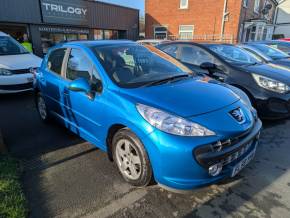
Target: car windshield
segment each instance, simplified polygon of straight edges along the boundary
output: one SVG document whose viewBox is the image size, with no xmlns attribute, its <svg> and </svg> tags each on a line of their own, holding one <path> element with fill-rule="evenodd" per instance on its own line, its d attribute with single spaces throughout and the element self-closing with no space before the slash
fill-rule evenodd
<svg viewBox="0 0 290 218">
<path fill-rule="evenodd" d="M 276 41 L 277 42 L 264 43 L 272 47 L 273 48 L 278 49 L 289 54 L 290 54 L 290 42 Z"/>
<path fill-rule="evenodd" d="M 24 54 L 29 53 L 24 47 L 15 40 L 12 38 L 8 36 L 0 36 L 0 55 L 13 55 Z"/>
<path fill-rule="evenodd" d="M 252 46 L 258 50 L 265 54 L 273 59 L 280 59 L 289 58 L 289 55 L 286 53 L 282 52 L 282 51 L 275 48 L 273 48 L 267 45 L 261 44 L 253 44 L 250 46 Z"/>
<path fill-rule="evenodd" d="M 235 64 L 238 65 L 250 65 L 254 64 L 261 63 L 261 60 L 257 58 L 246 51 L 242 49 L 235 46 L 229 45 L 220 45 L 215 44 L 211 45 L 208 45 L 209 48 L 218 55 L 222 58 L 229 63 Z"/>
<path fill-rule="evenodd" d="M 90 47 L 107 73 L 108 75 L 118 86 L 126 88 L 134 88 L 147 85 L 148 84 L 153 84 L 166 79 L 186 77 L 192 74 L 190 70 L 175 59 L 154 47 L 149 45 L 145 47 L 134 43 L 125 44 L 98 46 Z"/>
</svg>

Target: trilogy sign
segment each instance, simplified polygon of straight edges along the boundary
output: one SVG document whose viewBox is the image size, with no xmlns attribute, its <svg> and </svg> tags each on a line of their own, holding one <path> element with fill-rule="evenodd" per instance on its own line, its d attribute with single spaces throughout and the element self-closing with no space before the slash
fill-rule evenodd
<svg viewBox="0 0 290 218">
<path fill-rule="evenodd" d="M 44 22 L 52 23 L 71 24 L 87 24 L 88 20 L 87 18 L 88 12 L 88 8 L 86 2 L 81 0 L 64 0 L 60 1 L 52 0 L 41 0 L 41 4 L 43 19 Z"/>
<path fill-rule="evenodd" d="M 87 12 L 87 9 L 74 7 L 70 6 L 66 6 L 55 4 L 46 3 L 42 3 L 45 7 L 46 11 L 57 12 L 73 14 L 78 15 L 82 15 L 86 16 Z"/>
</svg>

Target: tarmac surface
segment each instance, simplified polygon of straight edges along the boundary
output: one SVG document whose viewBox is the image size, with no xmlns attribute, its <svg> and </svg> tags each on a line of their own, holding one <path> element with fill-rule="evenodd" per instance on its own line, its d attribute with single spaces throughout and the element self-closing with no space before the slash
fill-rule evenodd
<svg viewBox="0 0 290 218">
<path fill-rule="evenodd" d="M 73 134 L 57 123 L 43 124 L 38 117 L 33 100 L 33 94 L 0 96 L 0 125 L 5 141 L 11 153 L 22 160 L 24 173 L 22 178 L 24 191 L 29 203 L 30 217 L 119 217 L 244 217 L 290 217 L 290 120 L 286 121 L 265 122 L 260 144 L 254 159 L 236 178 L 227 180 L 215 185 L 194 191 L 187 194 L 178 194 L 167 191 L 155 185 L 139 189 L 126 184 L 118 173 L 113 163 L 108 160 L 106 154 Z"/>
</svg>

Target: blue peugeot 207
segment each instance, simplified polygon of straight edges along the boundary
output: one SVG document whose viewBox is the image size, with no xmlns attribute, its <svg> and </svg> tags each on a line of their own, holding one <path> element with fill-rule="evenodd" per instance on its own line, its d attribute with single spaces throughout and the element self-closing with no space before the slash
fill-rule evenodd
<svg viewBox="0 0 290 218">
<path fill-rule="evenodd" d="M 182 190 L 187 190 L 216 182 L 227 177 L 233 177 L 254 158 L 262 124 L 258 117 L 247 96 L 238 89 L 196 74 L 176 60 L 156 48 L 150 46 L 146 47 L 130 41 L 117 41 L 89 41 L 65 43 L 52 48 L 45 58 L 36 76 L 35 88 L 37 108 L 41 119 L 46 122 L 53 117 L 60 121 L 69 129 L 86 140 L 108 153 L 109 158 L 115 162 L 118 169 L 125 180 L 135 186 L 147 186 L 154 178 L 157 183 L 166 188 Z"/>
</svg>

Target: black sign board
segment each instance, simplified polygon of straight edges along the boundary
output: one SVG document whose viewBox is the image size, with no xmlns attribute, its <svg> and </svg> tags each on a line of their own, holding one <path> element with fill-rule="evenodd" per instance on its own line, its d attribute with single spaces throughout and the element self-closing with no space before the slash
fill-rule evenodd
<svg viewBox="0 0 290 218">
<path fill-rule="evenodd" d="M 66 27 L 61 27 L 45 26 L 41 26 L 40 28 L 39 26 L 39 31 L 42 32 L 56 33 L 73 34 L 89 34 L 89 29 L 78 28 Z"/>
<path fill-rule="evenodd" d="M 66 24 L 81 25 L 88 25 L 88 18 L 89 8 L 86 1 L 78 0 L 61 0 L 63 1 L 55 0 L 41 0 L 41 6 L 43 22 L 48 23 Z"/>
</svg>

